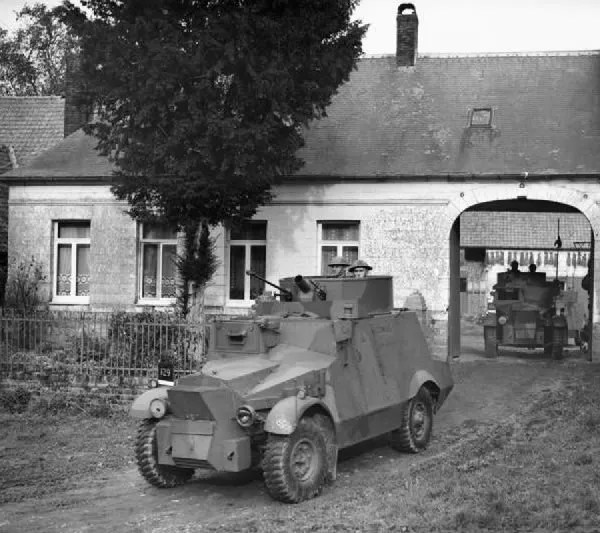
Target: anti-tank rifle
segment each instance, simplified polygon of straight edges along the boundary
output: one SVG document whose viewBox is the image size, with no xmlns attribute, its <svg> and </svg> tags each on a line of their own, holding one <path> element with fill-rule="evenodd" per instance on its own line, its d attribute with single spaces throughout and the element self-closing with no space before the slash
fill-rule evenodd
<svg viewBox="0 0 600 533">
<path fill-rule="evenodd" d="M 263 282 L 268 285 L 272 286 L 280 292 L 280 299 L 283 301 L 290 301 L 292 298 L 292 292 L 286 289 L 271 282 L 252 271 L 247 269 L 246 273 L 248 276 L 253 277 Z"/>
</svg>

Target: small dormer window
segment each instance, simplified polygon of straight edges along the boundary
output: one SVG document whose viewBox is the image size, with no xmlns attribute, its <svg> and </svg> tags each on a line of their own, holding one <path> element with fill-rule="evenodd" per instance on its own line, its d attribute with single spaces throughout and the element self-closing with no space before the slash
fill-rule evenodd
<svg viewBox="0 0 600 533">
<path fill-rule="evenodd" d="M 493 114 L 491 108 L 474 108 L 470 114 L 470 127 L 491 127 Z"/>
</svg>

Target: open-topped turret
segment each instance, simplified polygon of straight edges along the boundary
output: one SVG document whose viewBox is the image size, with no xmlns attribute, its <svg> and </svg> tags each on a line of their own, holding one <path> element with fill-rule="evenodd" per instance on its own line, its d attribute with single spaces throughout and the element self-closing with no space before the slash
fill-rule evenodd
<svg viewBox="0 0 600 533">
<path fill-rule="evenodd" d="M 330 319 L 346 318 L 350 319 L 363 318 L 393 311 L 393 278 L 389 276 L 374 276 L 361 278 L 313 276 L 305 277 L 301 275 L 280 279 L 279 285 L 273 284 L 249 270 L 248 275 L 258 278 L 280 291 L 277 295 L 266 293 L 257 300 L 255 311 L 258 316 L 267 315 L 279 315 L 302 314 Z"/>
</svg>

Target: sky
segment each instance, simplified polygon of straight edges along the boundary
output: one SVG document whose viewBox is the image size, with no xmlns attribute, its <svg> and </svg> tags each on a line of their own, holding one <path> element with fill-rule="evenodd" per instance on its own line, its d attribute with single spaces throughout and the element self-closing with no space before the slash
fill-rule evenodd
<svg viewBox="0 0 600 533">
<path fill-rule="evenodd" d="M 600 50 L 600 33 L 597 28 L 600 17 L 600 0 L 413 0 L 419 20 L 418 49 L 420 53 L 478 53 Z M 366 54 L 394 54 L 396 44 L 395 31 L 397 7 L 403 2 L 395 0 L 362 0 L 353 17 L 371 25 L 363 42 L 363 49 Z M 10 30 L 15 28 L 15 13 L 25 4 L 33 4 L 33 0 L 0 0 L 0 26 Z M 46 0 L 41 2 L 53 7 L 61 0 Z"/>
</svg>

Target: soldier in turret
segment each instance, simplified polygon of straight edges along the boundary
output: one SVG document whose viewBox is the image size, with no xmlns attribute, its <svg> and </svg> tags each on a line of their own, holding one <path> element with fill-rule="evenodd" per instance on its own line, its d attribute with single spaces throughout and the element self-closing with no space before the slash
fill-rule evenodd
<svg viewBox="0 0 600 533">
<path fill-rule="evenodd" d="M 367 277 L 368 273 L 373 268 L 369 264 L 362 260 L 356 260 L 350 267 L 348 270 L 355 278 L 360 278 Z"/>
<path fill-rule="evenodd" d="M 348 261 L 341 256 L 336 256 L 331 259 L 327 266 L 334 270 L 330 277 L 346 277 L 346 269 L 351 265 Z"/>
</svg>

